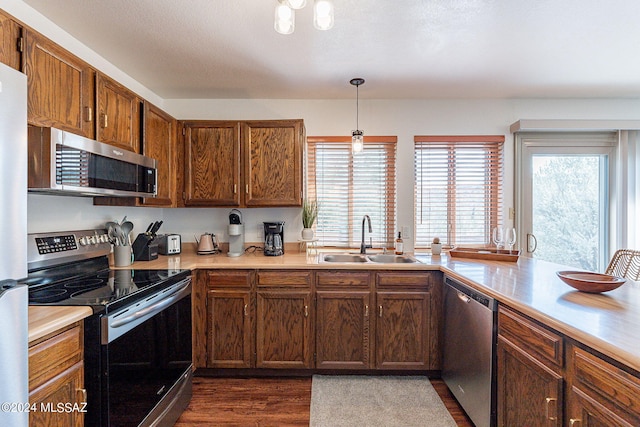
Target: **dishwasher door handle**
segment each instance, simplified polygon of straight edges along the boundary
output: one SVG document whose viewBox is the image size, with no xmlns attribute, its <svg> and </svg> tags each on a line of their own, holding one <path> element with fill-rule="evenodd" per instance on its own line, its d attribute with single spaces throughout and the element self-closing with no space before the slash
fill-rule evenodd
<svg viewBox="0 0 640 427">
<path fill-rule="evenodd" d="M 458 298 L 465 303 L 469 303 L 471 300 L 471 298 L 465 294 L 461 292 L 458 291 L 457 294 Z"/>
</svg>

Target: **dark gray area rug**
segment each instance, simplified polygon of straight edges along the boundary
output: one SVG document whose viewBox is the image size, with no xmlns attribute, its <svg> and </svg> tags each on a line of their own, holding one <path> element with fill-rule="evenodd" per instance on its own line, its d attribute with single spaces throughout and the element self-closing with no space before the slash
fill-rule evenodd
<svg viewBox="0 0 640 427">
<path fill-rule="evenodd" d="M 310 415 L 310 426 L 315 427 L 365 426 L 404 427 L 414 426 L 427 427 L 456 427 L 456 424 L 427 378 L 419 376 L 342 376 L 314 375 L 312 381 L 312 389 Z"/>
</svg>

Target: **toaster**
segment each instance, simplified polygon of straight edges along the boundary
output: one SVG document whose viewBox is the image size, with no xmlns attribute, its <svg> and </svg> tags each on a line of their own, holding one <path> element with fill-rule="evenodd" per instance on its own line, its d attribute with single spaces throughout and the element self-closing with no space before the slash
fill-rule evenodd
<svg viewBox="0 0 640 427">
<path fill-rule="evenodd" d="M 155 236 L 158 243 L 158 250 L 159 254 L 164 255 L 173 255 L 181 253 L 181 236 L 178 234 L 166 234 Z"/>
</svg>

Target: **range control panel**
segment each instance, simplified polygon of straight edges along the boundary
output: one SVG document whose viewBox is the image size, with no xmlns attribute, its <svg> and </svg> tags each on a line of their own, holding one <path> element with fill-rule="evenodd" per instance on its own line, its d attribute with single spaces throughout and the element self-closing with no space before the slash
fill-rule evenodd
<svg viewBox="0 0 640 427">
<path fill-rule="evenodd" d="M 62 261 L 72 261 L 80 259 L 91 258 L 106 255 L 111 251 L 111 246 L 105 229 L 95 229 L 93 230 L 84 230 L 29 234 L 27 239 L 28 263 L 29 271 L 35 268 L 39 268 L 53 264 L 58 264 Z"/>
</svg>

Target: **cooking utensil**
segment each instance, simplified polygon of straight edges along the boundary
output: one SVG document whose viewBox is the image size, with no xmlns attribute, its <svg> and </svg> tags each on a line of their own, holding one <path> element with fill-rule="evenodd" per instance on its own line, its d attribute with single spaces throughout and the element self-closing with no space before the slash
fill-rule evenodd
<svg viewBox="0 0 640 427">
<path fill-rule="evenodd" d="M 133 223 L 129 221 L 126 221 L 121 224 L 121 228 L 123 233 L 124 241 L 124 245 L 126 245 L 130 246 L 130 234 L 132 231 L 134 227 Z"/>
</svg>

